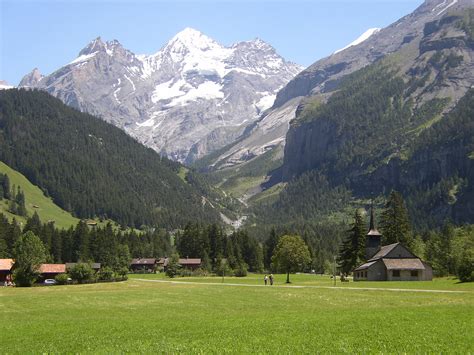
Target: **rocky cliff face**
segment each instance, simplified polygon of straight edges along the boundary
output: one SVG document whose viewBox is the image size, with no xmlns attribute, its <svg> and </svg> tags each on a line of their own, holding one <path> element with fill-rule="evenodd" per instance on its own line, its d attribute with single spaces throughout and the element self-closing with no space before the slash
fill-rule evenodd
<svg viewBox="0 0 474 355">
<path fill-rule="evenodd" d="M 311 95 L 299 109 L 287 135 L 282 179 L 289 181 L 308 171 L 317 171 L 327 176 L 333 186 L 346 186 L 357 196 L 369 198 L 396 188 L 410 197 L 411 207 L 426 203 L 420 210 L 433 211 L 435 218 L 452 218 L 459 221 L 473 221 L 467 212 L 474 209 L 472 196 L 474 180 L 472 153 L 474 149 L 472 117 L 472 88 L 474 84 L 474 47 L 473 36 L 474 10 L 472 2 L 452 1 L 427 1 L 415 12 L 430 20 L 414 28 L 404 23 L 408 17 L 401 20 L 400 25 L 413 31 L 409 38 L 399 43 L 399 49 L 387 55 L 376 63 L 345 77 L 338 86 L 339 90 L 328 97 L 324 89 L 328 82 L 323 82 L 311 90 Z M 456 116 L 460 105 L 464 107 L 463 120 Z M 366 42 L 375 41 L 383 34 L 383 29 Z M 310 69 L 299 76 L 309 75 Z"/>
<path fill-rule="evenodd" d="M 48 76 L 42 78 L 37 69 L 23 79 L 19 86 L 40 88 L 59 98 L 65 103 L 81 110 L 97 115 L 123 129 L 144 144 L 175 160 L 188 163 L 231 142 L 242 133 L 245 127 L 256 120 L 262 112 L 272 105 L 277 91 L 299 72 L 302 68 L 281 58 L 271 46 L 259 39 L 235 44 L 230 47 L 224 47 L 198 31 L 188 28 L 179 33 L 154 55 L 137 55 L 126 49 L 117 41 L 104 42 L 98 37 L 81 51 L 76 59 Z"/>
<path fill-rule="evenodd" d="M 273 107 L 260 118 L 257 125 L 253 126 L 240 141 L 237 145 L 231 147 L 214 162 L 215 166 L 229 166 L 238 165 L 255 157 L 276 146 L 284 146 L 290 121 L 295 118 L 295 113 L 302 110 L 303 106 L 315 96 L 324 101 L 339 87 L 343 78 L 360 69 L 404 48 L 418 45 L 420 40 L 424 35 L 425 24 L 438 20 L 453 11 L 461 11 L 470 5 L 471 0 L 428 0 L 412 13 L 383 29 L 369 29 L 351 44 L 327 57 L 319 60 L 301 72 L 282 89 L 278 92 Z M 437 46 L 449 46 L 455 39 L 442 44 L 438 42 Z M 429 48 L 427 44 L 420 47 L 421 51 Z"/>
</svg>

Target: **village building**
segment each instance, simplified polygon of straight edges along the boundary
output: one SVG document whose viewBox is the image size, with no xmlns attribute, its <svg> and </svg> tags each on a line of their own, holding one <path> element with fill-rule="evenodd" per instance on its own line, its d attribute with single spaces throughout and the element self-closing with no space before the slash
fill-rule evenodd
<svg viewBox="0 0 474 355">
<path fill-rule="evenodd" d="M 432 280 L 432 267 L 412 253 L 409 249 L 400 243 L 394 243 L 389 245 L 381 246 L 381 235 L 375 227 L 374 212 L 371 208 L 370 225 L 366 238 L 366 256 L 367 262 L 359 266 L 353 270 L 354 281 L 427 281 Z"/>
<path fill-rule="evenodd" d="M 12 259 L 0 259 L 0 281 L 2 285 L 5 281 L 6 281 L 10 280 L 14 264 L 14 260 Z"/>
<path fill-rule="evenodd" d="M 156 272 L 157 266 L 157 262 L 156 258 L 133 258 L 130 264 L 130 270 L 133 272 Z"/>
<path fill-rule="evenodd" d="M 202 260 L 199 258 L 179 258 L 178 263 L 181 267 L 192 270 L 198 269 L 200 266 L 201 268 Z M 169 263 L 169 258 L 167 257 L 163 257 L 165 258 L 159 258 L 157 262 L 157 266 L 164 271 L 165 271 Z"/>
<path fill-rule="evenodd" d="M 45 280 L 48 279 L 54 279 L 57 275 L 66 273 L 66 264 L 41 264 L 39 270 L 40 275 L 39 280 L 40 282 Z"/>
<path fill-rule="evenodd" d="M 194 270 L 200 267 L 202 262 L 200 258 L 180 258 L 178 262 L 182 267 L 187 269 Z"/>
</svg>

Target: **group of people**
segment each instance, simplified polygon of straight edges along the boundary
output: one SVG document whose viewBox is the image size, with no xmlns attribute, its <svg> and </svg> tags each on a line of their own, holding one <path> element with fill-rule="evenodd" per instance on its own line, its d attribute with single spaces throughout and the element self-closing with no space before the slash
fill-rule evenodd
<svg viewBox="0 0 474 355">
<path fill-rule="evenodd" d="M 264 280 L 265 285 L 267 285 L 269 281 L 271 286 L 274 282 L 274 278 L 273 274 L 270 274 L 268 277 L 265 273 Z"/>
</svg>

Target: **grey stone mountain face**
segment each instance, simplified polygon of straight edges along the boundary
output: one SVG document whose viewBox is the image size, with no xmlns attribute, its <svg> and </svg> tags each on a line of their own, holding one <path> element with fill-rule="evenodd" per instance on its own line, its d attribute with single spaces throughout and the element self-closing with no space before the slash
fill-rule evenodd
<svg viewBox="0 0 474 355">
<path fill-rule="evenodd" d="M 248 133 L 211 163 L 213 167 L 227 167 L 241 164 L 273 148 L 284 146 L 290 122 L 303 107 L 306 98 L 318 95 L 323 102 L 336 90 L 341 79 L 391 53 L 397 52 L 402 48 L 416 45 L 423 37 L 423 31 L 426 23 L 439 19 L 452 11 L 458 11 L 473 6 L 474 0 L 428 0 L 412 13 L 385 28 L 375 31 L 371 31 L 372 35 L 359 44 L 348 47 L 316 62 L 293 78 L 283 89 L 279 91 L 272 109 L 266 111 Z M 456 87 L 464 88 L 462 83 L 453 83 L 451 93 L 456 96 L 454 103 L 465 90 L 456 90 Z M 469 79 L 466 75 L 464 82 L 469 83 Z"/>
<path fill-rule="evenodd" d="M 188 163 L 230 143 L 242 134 L 246 126 L 256 121 L 262 112 L 272 106 L 277 92 L 303 68 L 280 57 L 270 45 L 258 39 L 225 47 L 199 32 L 188 28 L 179 33 L 154 55 L 137 55 L 127 50 L 117 41 L 103 42 L 99 37 L 81 51 L 76 59 L 44 78 L 36 70 L 21 80 L 20 86 L 39 88 L 47 91 L 77 109 L 96 115 L 121 128 L 144 144 L 175 160 Z"/>
</svg>

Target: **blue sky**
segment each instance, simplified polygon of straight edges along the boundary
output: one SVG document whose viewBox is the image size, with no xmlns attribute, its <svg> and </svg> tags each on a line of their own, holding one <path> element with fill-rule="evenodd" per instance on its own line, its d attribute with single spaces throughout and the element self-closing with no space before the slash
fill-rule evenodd
<svg viewBox="0 0 474 355">
<path fill-rule="evenodd" d="M 186 27 L 195 28 L 225 45 L 258 37 L 269 43 L 285 58 L 302 65 L 306 66 L 353 41 L 368 28 L 386 26 L 412 11 L 421 4 L 422 0 L 264 0 L 257 1 L 243 0 L 238 1 L 228 0 L 95 0 L 0 0 L 0 78 L 16 86 L 22 76 L 37 66 L 43 74 L 48 74 L 75 58 L 80 50 L 99 35 L 105 40 L 117 39 L 128 49 L 138 54 L 151 54 L 156 52 L 175 34 Z"/>
</svg>

